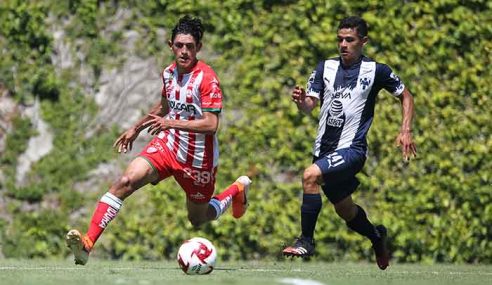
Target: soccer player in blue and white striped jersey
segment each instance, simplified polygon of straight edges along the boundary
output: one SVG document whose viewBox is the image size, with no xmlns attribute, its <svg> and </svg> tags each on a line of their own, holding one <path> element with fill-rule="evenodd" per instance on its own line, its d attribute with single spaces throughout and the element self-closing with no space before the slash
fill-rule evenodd
<svg viewBox="0 0 492 285">
<path fill-rule="evenodd" d="M 296 86 L 292 93 L 292 99 L 301 111 L 309 114 L 320 102 L 319 126 L 313 149 L 313 164 L 305 169 L 302 180 L 304 193 L 301 209 L 301 235 L 292 246 L 287 247 L 282 251 L 285 256 L 307 257 L 313 255 L 315 246 L 314 239 L 314 230 L 322 204 L 320 193 L 320 187 L 332 204 L 340 217 L 345 220 L 348 227 L 371 240 L 379 268 L 385 270 L 389 264 L 390 254 L 386 244 L 387 230 L 383 225 L 375 226 L 369 221 L 363 208 L 353 202 L 351 195 L 359 185 L 356 175 L 362 168 L 366 159 L 367 145 L 366 136 L 373 120 L 376 97 L 379 92 L 383 88 L 399 99 L 402 105 L 403 118 L 397 140 L 397 144 L 402 147 L 403 158 L 407 160 L 416 154 L 416 148 L 411 136 L 414 107 L 413 97 L 398 76 L 386 65 L 375 61 L 361 54 L 368 41 L 368 30 L 366 22 L 362 18 L 353 16 L 344 19 L 340 22 L 337 33 L 339 57 L 321 61 L 308 79 L 307 90 Z"/>
</svg>

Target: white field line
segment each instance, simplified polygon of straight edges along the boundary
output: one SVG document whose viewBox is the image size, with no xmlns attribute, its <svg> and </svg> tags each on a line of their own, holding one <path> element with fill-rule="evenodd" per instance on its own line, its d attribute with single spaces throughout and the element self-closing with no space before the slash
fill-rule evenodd
<svg viewBox="0 0 492 285">
<path fill-rule="evenodd" d="M 279 280 L 279 282 L 284 284 L 299 285 L 323 285 L 325 284 L 314 280 L 305 279 L 293 278 L 283 278 Z"/>
</svg>

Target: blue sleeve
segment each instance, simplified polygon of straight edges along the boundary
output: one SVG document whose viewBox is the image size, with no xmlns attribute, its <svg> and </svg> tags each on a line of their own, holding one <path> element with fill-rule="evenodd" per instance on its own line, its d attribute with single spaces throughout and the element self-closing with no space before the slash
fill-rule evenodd
<svg viewBox="0 0 492 285">
<path fill-rule="evenodd" d="M 320 98 L 320 94 L 322 94 L 324 89 L 323 73 L 324 71 L 324 61 L 321 61 L 317 66 L 315 70 L 312 73 L 308 80 L 307 86 L 306 88 L 307 92 L 307 96 L 313 97 Z"/>
<path fill-rule="evenodd" d="M 404 91 L 405 86 L 399 77 L 395 74 L 393 72 L 391 68 L 385 64 L 378 63 L 376 70 L 376 83 L 381 90 L 383 88 L 395 96 L 399 96 Z"/>
</svg>

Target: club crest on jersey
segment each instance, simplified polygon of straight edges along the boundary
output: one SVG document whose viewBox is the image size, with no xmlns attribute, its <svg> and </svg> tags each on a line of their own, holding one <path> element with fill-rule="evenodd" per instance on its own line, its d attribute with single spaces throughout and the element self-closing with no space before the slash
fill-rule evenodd
<svg viewBox="0 0 492 285">
<path fill-rule="evenodd" d="M 326 123 L 329 126 L 338 128 L 343 126 L 344 122 L 344 120 L 343 105 L 341 101 L 337 100 L 333 100 L 329 109 L 329 116 Z"/>
<path fill-rule="evenodd" d="M 156 148 L 152 146 L 147 149 L 147 153 L 149 153 L 149 154 L 157 152 L 157 148 Z"/>
<path fill-rule="evenodd" d="M 371 84 L 371 80 L 369 78 L 365 77 L 360 79 L 360 84 L 362 85 L 362 89 L 364 90 Z"/>
</svg>

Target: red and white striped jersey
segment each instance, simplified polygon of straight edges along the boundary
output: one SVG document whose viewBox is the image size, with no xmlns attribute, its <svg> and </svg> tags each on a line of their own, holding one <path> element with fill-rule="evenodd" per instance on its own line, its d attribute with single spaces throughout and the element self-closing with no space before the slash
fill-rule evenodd
<svg viewBox="0 0 492 285">
<path fill-rule="evenodd" d="M 168 118 L 178 120 L 194 120 L 202 118 L 204 112 L 211 112 L 220 113 L 222 108 L 222 93 L 218 79 L 212 68 L 201 61 L 198 62 L 190 73 L 186 74 L 178 74 L 177 68 L 175 63 L 165 68 L 162 74 L 163 84 L 162 96 L 166 96 L 169 108 Z M 171 152 L 175 154 L 178 161 L 192 167 L 199 168 L 211 168 L 217 166 L 219 153 L 218 146 L 218 142 L 216 134 L 207 134 L 184 131 L 173 129 L 169 129 L 159 133 L 158 137 L 162 139 Z"/>
</svg>

